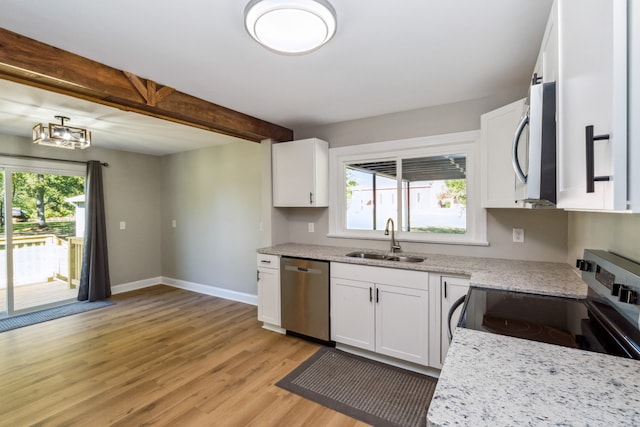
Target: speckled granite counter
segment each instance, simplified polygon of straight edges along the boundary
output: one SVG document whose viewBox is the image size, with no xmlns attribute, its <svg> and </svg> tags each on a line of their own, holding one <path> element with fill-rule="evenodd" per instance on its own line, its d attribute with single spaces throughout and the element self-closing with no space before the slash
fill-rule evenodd
<svg viewBox="0 0 640 427">
<path fill-rule="evenodd" d="M 640 361 L 621 358 L 482 332 L 458 328 L 446 359 L 427 417 L 429 426 L 640 426 Z"/>
<path fill-rule="evenodd" d="M 579 298 L 586 298 L 587 286 L 569 265 L 564 263 L 538 262 L 474 257 L 456 256 L 411 252 L 405 252 L 401 254 L 425 257 L 425 261 L 418 263 L 402 263 L 391 261 L 352 258 L 344 256 L 350 252 L 363 249 L 327 246 L 294 244 L 291 243 L 258 249 L 258 253 L 324 260 L 329 261 L 443 273 L 465 275 L 470 276 L 470 285 L 549 295 Z M 365 250 L 374 253 L 386 253 L 382 251 Z"/>
</svg>

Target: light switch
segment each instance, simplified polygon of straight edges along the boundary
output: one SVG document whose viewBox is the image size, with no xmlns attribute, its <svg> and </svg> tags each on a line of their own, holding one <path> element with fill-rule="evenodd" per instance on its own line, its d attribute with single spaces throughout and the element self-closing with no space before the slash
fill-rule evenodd
<svg viewBox="0 0 640 427">
<path fill-rule="evenodd" d="M 126 228 L 126 222 L 124 221 L 120 221 L 120 230 L 125 230 Z"/>
<path fill-rule="evenodd" d="M 176 228 L 177 227 L 177 223 L 175 219 L 173 219 L 172 222 L 172 228 Z"/>
</svg>

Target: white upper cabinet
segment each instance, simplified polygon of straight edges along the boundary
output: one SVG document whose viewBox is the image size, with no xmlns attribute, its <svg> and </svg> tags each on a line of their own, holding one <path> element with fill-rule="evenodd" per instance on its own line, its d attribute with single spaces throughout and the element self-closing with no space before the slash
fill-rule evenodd
<svg viewBox="0 0 640 427">
<path fill-rule="evenodd" d="M 558 0 L 558 34 L 559 56 L 558 95 L 558 207 L 569 209 L 628 210 L 627 201 L 627 35 L 627 0 Z"/>
<path fill-rule="evenodd" d="M 481 150 L 482 174 L 481 197 L 483 208 L 509 208 L 524 207 L 524 203 L 516 201 L 515 191 L 516 185 L 516 178 L 511 159 L 512 143 L 517 126 L 524 113 L 524 98 L 503 107 L 485 114 L 481 115 L 481 137 L 480 142 Z"/>
<path fill-rule="evenodd" d="M 273 144 L 272 149 L 273 197 L 273 207 L 328 207 L 328 142 L 315 138 Z"/>
<path fill-rule="evenodd" d="M 628 122 L 628 165 L 631 165 L 628 170 L 628 188 L 630 203 L 630 209 L 636 213 L 640 208 L 640 120 L 637 119 L 640 117 L 640 3 L 637 1 L 632 1 L 628 3 L 628 25 L 629 37 L 628 56 L 628 98 L 628 117 L 634 118 Z"/>
<path fill-rule="evenodd" d="M 557 13 L 557 2 L 554 2 L 548 19 L 540 49 L 532 77 L 532 84 L 539 83 L 556 82 L 558 79 L 558 36 Z"/>
</svg>

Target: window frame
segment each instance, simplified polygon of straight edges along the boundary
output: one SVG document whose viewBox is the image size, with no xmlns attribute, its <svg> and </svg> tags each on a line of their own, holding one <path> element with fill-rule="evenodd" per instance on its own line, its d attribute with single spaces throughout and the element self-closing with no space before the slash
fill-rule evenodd
<svg viewBox="0 0 640 427">
<path fill-rule="evenodd" d="M 468 131 L 455 133 L 407 139 L 380 142 L 333 148 L 329 148 L 329 230 L 328 237 L 370 240 L 389 240 L 382 230 L 350 230 L 346 228 L 346 217 L 344 213 L 346 208 L 345 166 L 351 163 L 390 160 L 398 161 L 398 176 L 402 176 L 402 158 L 409 158 L 462 154 L 466 154 L 467 188 L 467 201 L 466 214 L 467 232 L 463 234 L 447 234 L 408 232 L 401 231 L 400 225 L 396 224 L 396 238 L 402 241 L 413 242 L 488 246 L 486 234 L 487 225 L 486 210 L 481 207 L 481 183 L 479 147 L 480 131 Z M 397 195 L 402 196 L 402 179 L 397 179 Z M 399 200 L 397 218 L 401 218 L 402 204 Z"/>
</svg>

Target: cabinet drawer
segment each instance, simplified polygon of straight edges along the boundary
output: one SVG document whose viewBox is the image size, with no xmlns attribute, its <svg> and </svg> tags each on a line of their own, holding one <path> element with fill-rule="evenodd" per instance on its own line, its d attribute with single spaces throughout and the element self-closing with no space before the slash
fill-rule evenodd
<svg viewBox="0 0 640 427">
<path fill-rule="evenodd" d="M 257 254 L 257 267 L 268 268 L 279 269 L 279 255 Z"/>
<path fill-rule="evenodd" d="M 377 267 L 333 262 L 331 265 L 331 277 L 341 278 L 395 286 L 400 286 L 408 288 L 428 290 L 428 272 L 401 269 L 395 268 Z"/>
</svg>

